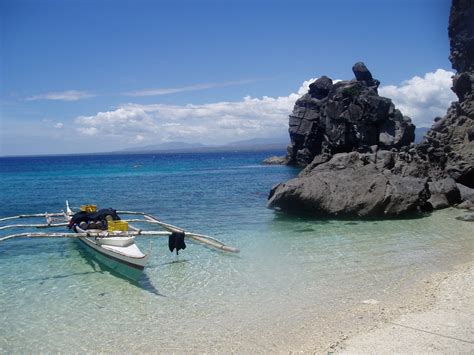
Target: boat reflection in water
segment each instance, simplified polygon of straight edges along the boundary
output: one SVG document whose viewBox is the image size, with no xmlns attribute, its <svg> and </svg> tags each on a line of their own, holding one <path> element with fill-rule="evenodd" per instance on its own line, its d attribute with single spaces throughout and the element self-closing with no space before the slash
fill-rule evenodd
<svg viewBox="0 0 474 355">
<path fill-rule="evenodd" d="M 116 261 L 96 252 L 78 239 L 73 242 L 77 246 L 77 250 L 94 272 L 105 273 L 109 273 L 114 276 L 122 279 L 137 287 L 157 295 L 164 296 L 155 287 L 144 271 L 139 269 L 133 268 Z"/>
</svg>

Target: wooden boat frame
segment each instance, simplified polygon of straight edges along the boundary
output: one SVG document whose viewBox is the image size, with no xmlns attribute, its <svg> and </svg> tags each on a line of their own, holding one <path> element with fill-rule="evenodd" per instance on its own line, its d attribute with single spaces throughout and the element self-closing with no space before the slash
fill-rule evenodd
<svg viewBox="0 0 474 355">
<path fill-rule="evenodd" d="M 224 243 L 212 237 L 187 231 L 178 227 L 161 221 L 153 215 L 144 212 L 126 211 L 117 211 L 117 215 L 127 215 L 136 217 L 122 220 L 128 223 L 128 231 L 83 230 L 76 226 L 75 232 L 28 232 L 12 234 L 0 237 L 0 242 L 16 238 L 77 238 L 88 247 L 106 257 L 133 268 L 142 270 L 146 265 L 151 253 L 151 243 L 147 253 L 142 253 L 135 243 L 135 238 L 139 236 L 154 237 L 158 236 L 163 237 L 169 236 L 173 233 L 184 233 L 185 237 L 203 245 L 227 252 L 238 253 L 239 249 L 225 245 Z M 42 229 L 66 227 L 74 214 L 67 200 L 65 211 L 58 213 L 43 213 L 19 215 L 10 217 L 0 218 L 0 223 L 12 220 L 20 219 L 45 218 L 47 223 L 40 224 L 36 223 L 10 224 L 0 226 L 0 230 L 31 228 Z M 162 230 L 141 230 L 130 223 L 149 224 L 162 228 Z M 114 245 L 115 240 L 124 240 L 128 237 L 126 246 Z"/>
</svg>

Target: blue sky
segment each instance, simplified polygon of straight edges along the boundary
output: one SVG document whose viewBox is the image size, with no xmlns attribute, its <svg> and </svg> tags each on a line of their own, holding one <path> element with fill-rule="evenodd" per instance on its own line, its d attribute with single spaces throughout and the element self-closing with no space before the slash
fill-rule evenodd
<svg viewBox="0 0 474 355">
<path fill-rule="evenodd" d="M 446 0 L 328 1 L 272 1 L 268 0 L 214 1 L 44 1 L 2 0 L 0 4 L 1 28 L 1 134 L 0 155 L 43 154 L 108 151 L 175 140 L 206 143 L 219 143 L 257 137 L 282 136 L 286 135 L 287 117 L 298 94 L 305 91 L 304 82 L 324 74 L 336 79 L 351 79 L 351 65 L 362 60 L 382 83 L 382 94 L 390 93 L 396 104 L 405 109 L 418 125 L 427 125 L 454 99 L 449 91 L 450 68 L 447 29 L 450 2 Z"/>
</svg>

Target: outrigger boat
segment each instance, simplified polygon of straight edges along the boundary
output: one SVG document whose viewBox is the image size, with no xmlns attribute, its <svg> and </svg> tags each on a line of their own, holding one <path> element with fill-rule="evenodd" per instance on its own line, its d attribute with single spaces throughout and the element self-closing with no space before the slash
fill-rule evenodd
<svg viewBox="0 0 474 355">
<path fill-rule="evenodd" d="M 40 229 L 49 228 L 67 227 L 71 230 L 67 232 L 30 232 L 18 233 L 0 237 L 0 242 L 15 238 L 76 238 L 94 251 L 108 258 L 135 269 L 143 270 L 147 263 L 151 252 L 151 245 L 147 252 L 143 253 L 135 243 L 135 238 L 139 236 L 160 236 L 169 237 L 169 249 L 178 251 L 186 247 L 184 240 L 188 238 L 205 245 L 226 252 L 238 253 L 239 249 L 228 246 L 214 238 L 205 235 L 189 232 L 183 229 L 161 221 L 153 215 L 141 212 L 127 211 L 118 211 L 111 209 L 97 210 L 95 205 L 87 205 L 81 206 L 81 211 L 73 212 L 67 200 L 65 211 L 58 213 L 47 213 L 31 214 L 0 218 L 0 223 L 17 219 L 45 218 L 47 223 L 39 224 L 12 224 L 0 226 L 0 230 L 27 228 L 36 228 Z M 161 227 L 163 230 L 142 230 L 129 223 L 143 223 Z M 133 216 L 132 219 L 124 220 L 119 216 Z"/>
</svg>

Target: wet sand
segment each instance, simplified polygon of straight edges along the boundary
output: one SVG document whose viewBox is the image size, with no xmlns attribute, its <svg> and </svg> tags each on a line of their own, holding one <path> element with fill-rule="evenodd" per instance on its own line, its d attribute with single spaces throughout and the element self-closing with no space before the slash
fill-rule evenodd
<svg viewBox="0 0 474 355">
<path fill-rule="evenodd" d="M 417 293 L 416 297 L 407 303 L 405 313 L 400 316 L 394 317 L 388 316 L 373 327 L 345 340 L 333 344 L 327 351 L 341 353 L 362 353 L 367 354 L 374 353 L 474 353 L 474 263 L 458 266 L 454 271 L 447 273 L 441 273 L 434 275 L 432 279 L 425 281 L 426 285 L 422 291 Z"/>
</svg>

